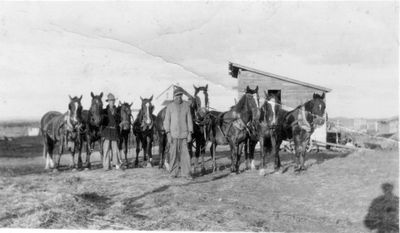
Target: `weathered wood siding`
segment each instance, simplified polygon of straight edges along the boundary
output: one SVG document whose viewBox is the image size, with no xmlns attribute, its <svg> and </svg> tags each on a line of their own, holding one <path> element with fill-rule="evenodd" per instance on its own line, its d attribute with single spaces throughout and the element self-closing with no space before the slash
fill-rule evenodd
<svg viewBox="0 0 400 233">
<path fill-rule="evenodd" d="M 302 104 L 311 99 L 314 93 L 322 94 L 322 92 L 309 87 L 304 86 L 297 84 L 284 81 L 273 78 L 255 73 L 247 71 L 240 71 L 238 78 L 238 100 L 242 96 L 247 85 L 254 89 L 258 84 L 260 97 L 264 97 L 264 90 L 272 89 L 281 90 L 281 98 L 282 104 L 290 107 L 294 108 Z"/>
</svg>

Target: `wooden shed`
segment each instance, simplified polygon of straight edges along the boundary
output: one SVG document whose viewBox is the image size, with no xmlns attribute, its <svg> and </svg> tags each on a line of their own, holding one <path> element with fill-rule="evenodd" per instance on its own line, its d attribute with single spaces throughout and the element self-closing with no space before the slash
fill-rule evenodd
<svg viewBox="0 0 400 233">
<path fill-rule="evenodd" d="M 325 93 L 325 98 L 327 98 L 327 93 L 331 91 L 331 89 L 282 76 L 259 70 L 235 63 L 229 63 L 230 75 L 238 80 L 238 100 L 243 95 L 247 85 L 252 88 L 259 87 L 259 91 L 260 97 L 264 97 L 264 92 L 278 94 L 284 109 L 291 110 L 311 99 L 314 93 L 320 94 Z M 326 123 L 325 125 L 317 129 L 313 135 L 313 139 L 324 142 L 326 142 Z M 328 105 L 327 110 L 328 112 Z"/>
</svg>

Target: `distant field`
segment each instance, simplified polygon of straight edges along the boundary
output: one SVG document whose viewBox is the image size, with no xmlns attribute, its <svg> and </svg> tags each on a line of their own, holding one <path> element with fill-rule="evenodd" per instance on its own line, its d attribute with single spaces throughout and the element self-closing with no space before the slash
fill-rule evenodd
<svg viewBox="0 0 400 233">
<path fill-rule="evenodd" d="M 11 158 L 20 157 L 33 157 L 42 155 L 43 148 L 42 141 L 42 137 L 40 136 L 36 136 L 32 137 L 24 136 L 26 137 L 22 137 L 12 138 L 11 141 L 7 140 L 0 140 L 0 157 L 13 157 Z"/>
</svg>

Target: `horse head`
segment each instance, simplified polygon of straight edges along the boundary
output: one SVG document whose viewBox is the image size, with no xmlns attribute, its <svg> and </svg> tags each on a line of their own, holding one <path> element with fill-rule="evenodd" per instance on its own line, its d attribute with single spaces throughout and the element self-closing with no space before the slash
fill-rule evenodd
<svg viewBox="0 0 400 233">
<path fill-rule="evenodd" d="M 259 87 L 257 85 L 255 89 L 252 89 L 248 86 L 247 85 L 245 92 L 245 94 L 249 95 L 253 95 L 252 96 L 256 102 L 258 108 L 260 106 L 259 95 L 258 91 Z"/>
<path fill-rule="evenodd" d="M 132 107 L 133 103 L 130 104 L 125 102 L 123 103 L 120 102 L 118 108 L 121 119 L 120 127 L 121 125 L 121 130 L 129 130 L 131 125 L 131 120 L 132 116 L 131 105 Z"/>
<path fill-rule="evenodd" d="M 141 108 L 140 112 L 139 112 L 141 119 L 139 119 L 144 126 L 151 126 L 153 123 L 153 114 L 154 106 L 151 102 L 153 98 L 153 96 L 149 97 L 151 98 L 144 98 L 140 97 L 141 101 L 142 101 Z"/>
<path fill-rule="evenodd" d="M 258 86 L 253 90 L 252 90 L 247 86 L 245 94 L 243 95 L 235 106 L 234 109 L 237 115 L 246 123 L 248 123 L 253 120 L 257 118 L 259 113 L 258 106 L 259 101 L 258 92 Z"/>
<path fill-rule="evenodd" d="M 278 119 L 279 113 L 281 109 L 281 103 L 279 98 L 276 94 L 270 93 L 268 93 L 264 91 L 265 98 L 266 100 L 261 108 L 262 110 L 261 117 L 261 121 L 265 121 L 269 126 L 275 127 L 278 123 Z"/>
<path fill-rule="evenodd" d="M 79 98 L 75 96 L 76 97 L 73 97 L 69 96 L 70 100 L 70 102 L 68 105 L 68 121 L 70 125 L 71 123 L 72 128 L 74 128 L 79 125 L 82 121 L 82 104 L 81 106 L 82 94 Z"/>
<path fill-rule="evenodd" d="M 92 97 L 90 109 L 89 110 L 90 114 L 90 118 L 89 120 L 91 124 L 96 126 L 100 126 L 101 121 L 102 117 L 101 116 L 103 108 L 103 101 L 102 103 L 103 92 L 100 93 L 100 95 L 94 95 L 92 91 L 91 93 L 91 97 Z"/>
<path fill-rule="evenodd" d="M 208 93 L 208 84 L 205 86 L 203 86 L 197 87 L 193 85 L 193 86 L 195 90 L 194 97 L 192 98 L 191 105 L 191 109 L 193 110 L 194 116 L 196 121 L 202 121 L 206 115 L 208 111 L 209 106 Z M 204 105 L 202 105 L 202 102 L 198 94 L 200 93 L 201 91 L 203 94 L 203 99 Z"/>
<path fill-rule="evenodd" d="M 305 111 L 311 114 L 312 118 L 311 122 L 314 124 L 318 125 L 322 125 L 326 122 L 324 117 L 326 105 L 325 102 L 325 92 L 321 95 L 314 93 L 313 95 L 313 99 L 308 101 L 304 104 Z"/>
</svg>

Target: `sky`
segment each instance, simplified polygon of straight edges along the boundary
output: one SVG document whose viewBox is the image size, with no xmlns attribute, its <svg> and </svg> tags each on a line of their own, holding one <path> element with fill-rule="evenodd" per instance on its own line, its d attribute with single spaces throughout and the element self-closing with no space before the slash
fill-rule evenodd
<svg viewBox="0 0 400 233">
<path fill-rule="evenodd" d="M 327 95 L 327 111 L 330 117 L 342 116 L 349 117 L 384 118 L 399 114 L 399 58 L 398 19 L 399 7 L 397 2 L 269 2 L 41 2 L 0 2 L 0 120 L 17 119 L 38 119 L 46 112 L 52 110 L 66 112 L 69 99 L 68 95 L 75 96 L 83 95 L 83 107 L 88 108 L 90 104 L 90 92 L 107 94 L 112 91 L 120 101 L 133 102 L 136 109 L 140 106 L 140 97 L 157 96 L 172 84 L 178 84 L 193 93 L 193 85 L 209 85 L 210 106 L 220 110 L 227 110 L 237 96 L 237 80 L 229 76 L 228 61 L 329 88 L 333 91 Z M 160 110 L 160 104 L 166 97 L 162 96 L 155 100 L 156 111 Z"/>
</svg>

